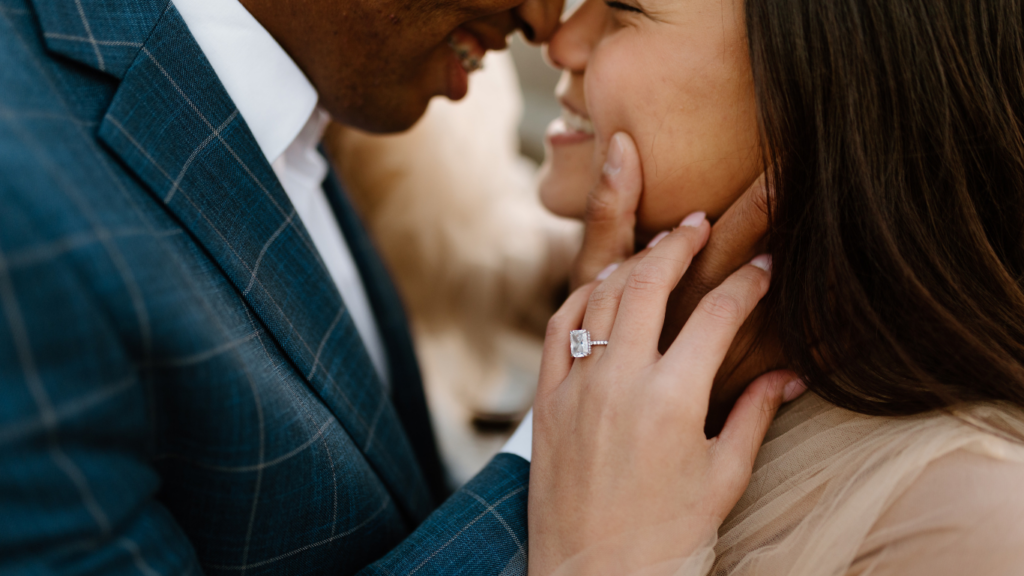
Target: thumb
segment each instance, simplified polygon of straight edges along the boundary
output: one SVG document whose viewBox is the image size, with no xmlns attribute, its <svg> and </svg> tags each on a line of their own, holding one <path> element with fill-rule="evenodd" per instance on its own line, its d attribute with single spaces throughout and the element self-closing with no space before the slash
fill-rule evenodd
<svg viewBox="0 0 1024 576">
<path fill-rule="evenodd" d="M 612 264 L 623 261 L 633 254 L 636 213 L 643 185 L 642 171 L 637 149 L 631 137 L 620 131 L 612 136 L 600 180 L 588 196 L 584 219 L 585 229 L 583 244 L 573 266 L 572 283 L 573 288 L 594 280 L 600 272 Z"/>
<path fill-rule="evenodd" d="M 722 457 L 735 464 L 742 466 L 748 476 L 768 429 L 781 405 L 796 398 L 806 391 L 806 387 L 796 374 L 787 370 L 777 370 L 763 375 L 750 384 L 735 404 L 718 439 L 718 452 Z"/>
</svg>

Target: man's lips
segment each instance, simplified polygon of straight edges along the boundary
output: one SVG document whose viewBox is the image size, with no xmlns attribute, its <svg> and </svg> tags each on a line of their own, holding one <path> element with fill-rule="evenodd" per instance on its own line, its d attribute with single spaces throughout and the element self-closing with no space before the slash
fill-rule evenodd
<svg viewBox="0 0 1024 576">
<path fill-rule="evenodd" d="M 461 25 L 448 36 L 447 43 L 455 52 L 464 68 L 468 73 L 481 68 L 481 62 L 487 50 L 501 50 L 507 48 L 507 41 L 505 36 L 486 27 L 478 28 Z"/>
<path fill-rule="evenodd" d="M 475 71 L 482 67 L 482 60 L 486 50 L 476 36 L 461 28 L 457 28 L 448 36 L 448 45 L 456 54 L 462 67 L 467 73 Z"/>
<path fill-rule="evenodd" d="M 492 26 L 480 25 L 473 23 L 468 23 L 458 28 L 474 36 L 484 50 L 503 50 L 508 47 L 508 36 L 512 31 L 504 32 L 498 30 Z"/>
<path fill-rule="evenodd" d="M 465 96 L 468 90 L 468 74 L 482 68 L 482 60 L 486 50 L 476 35 L 460 27 L 455 29 L 447 38 L 447 44 L 451 51 L 448 61 L 448 73 L 446 93 L 447 97 L 452 100 L 459 100 Z"/>
<path fill-rule="evenodd" d="M 446 95 L 453 100 L 458 100 L 465 96 L 468 89 L 468 75 L 482 67 L 482 61 L 487 50 L 500 50 L 507 47 L 507 36 L 494 27 L 473 22 L 460 26 L 451 32 L 445 41 L 452 52 L 448 67 L 448 78 Z"/>
</svg>

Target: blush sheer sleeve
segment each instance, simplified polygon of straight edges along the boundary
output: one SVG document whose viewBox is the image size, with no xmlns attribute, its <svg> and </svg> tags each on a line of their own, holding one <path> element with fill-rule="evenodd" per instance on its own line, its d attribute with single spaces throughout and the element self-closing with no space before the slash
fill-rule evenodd
<svg viewBox="0 0 1024 576">
<path fill-rule="evenodd" d="M 858 556 L 848 572 L 847 576 L 959 576 L 967 574 L 979 576 L 1018 576 L 1024 573 L 1024 464 L 959 450 L 942 457 L 929 464 L 914 483 L 899 497 L 879 519 L 861 546 Z"/>
<path fill-rule="evenodd" d="M 719 531 L 711 571 L 691 570 L 686 576 L 885 576 L 1024 575 L 1024 442 L 1024 415 L 1012 406 L 978 405 L 902 418 L 873 417 L 848 412 L 810 393 L 780 410 L 760 450 L 748 488 Z"/>
</svg>

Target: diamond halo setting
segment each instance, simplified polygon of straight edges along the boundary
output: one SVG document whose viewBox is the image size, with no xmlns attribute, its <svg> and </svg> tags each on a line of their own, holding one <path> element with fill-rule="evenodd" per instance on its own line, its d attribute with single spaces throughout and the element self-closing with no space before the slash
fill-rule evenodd
<svg viewBox="0 0 1024 576">
<path fill-rule="evenodd" d="M 589 356 L 592 352 L 592 346 L 607 345 L 608 341 L 596 341 L 592 340 L 589 331 L 585 329 L 570 331 L 570 352 L 573 358 L 581 358 Z"/>
</svg>

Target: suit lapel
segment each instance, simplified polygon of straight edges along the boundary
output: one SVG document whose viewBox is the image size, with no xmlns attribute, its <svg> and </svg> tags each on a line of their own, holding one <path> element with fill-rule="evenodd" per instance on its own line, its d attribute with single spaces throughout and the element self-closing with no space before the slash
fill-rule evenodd
<svg viewBox="0 0 1024 576">
<path fill-rule="evenodd" d="M 118 78 L 123 77 L 159 18 L 171 5 L 170 0 L 80 0 L 76 1 L 60 0 L 32 0 L 42 28 L 47 49 Z"/>
<path fill-rule="evenodd" d="M 223 270 L 325 404 L 329 406 L 386 485 L 400 508 L 414 520 L 423 518 L 432 506 L 429 494 L 395 410 L 384 391 L 343 302 L 291 204 L 249 130 L 172 4 L 153 20 L 149 34 L 136 34 L 132 25 L 119 32 L 114 25 L 126 17 L 110 7 L 116 0 L 82 1 L 83 12 L 105 27 L 91 26 L 91 35 L 120 48 L 130 47 L 135 53 L 129 65 L 115 71 L 124 76 L 97 134 L 187 228 Z M 109 73 L 127 57 L 120 51 L 117 58 L 105 57 L 102 64 Z M 90 66 L 99 67 L 96 53 L 80 52 L 74 56 Z M 67 33 L 46 31 L 49 40 Z M 63 23 L 69 18 L 49 18 Z"/>
<path fill-rule="evenodd" d="M 402 302 L 388 272 L 356 212 L 349 201 L 335 173 L 332 169 L 323 187 L 361 274 L 388 353 L 393 392 L 392 397 L 396 410 L 415 451 L 435 501 L 440 502 L 447 498 L 449 492 L 440 460 L 427 408 L 424 391 L 407 319 Z"/>
</svg>

